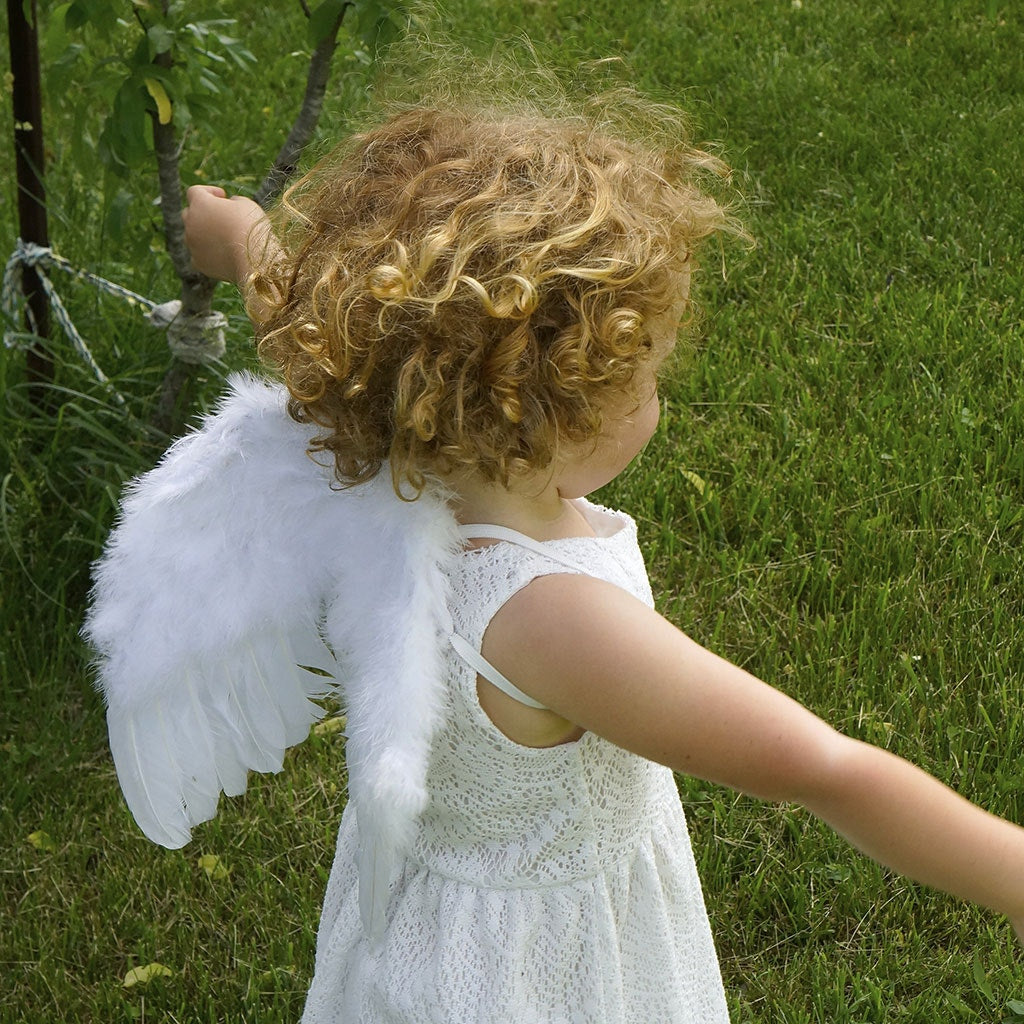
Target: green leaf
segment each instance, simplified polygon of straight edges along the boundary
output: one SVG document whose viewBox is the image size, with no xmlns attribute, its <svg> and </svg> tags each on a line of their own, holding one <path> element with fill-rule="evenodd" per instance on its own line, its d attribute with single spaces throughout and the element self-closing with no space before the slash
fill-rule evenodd
<svg viewBox="0 0 1024 1024">
<path fill-rule="evenodd" d="M 118 242 L 123 239 L 131 222 L 130 212 L 134 197 L 132 193 L 124 189 L 119 189 L 107 205 L 104 220 L 104 228 L 106 233 L 113 241 Z"/>
<path fill-rule="evenodd" d="M 346 4 L 346 0 L 324 0 L 310 14 L 308 29 L 308 35 L 311 45 L 316 47 L 327 37 L 333 28 L 335 23 L 342 13 Z"/>
<path fill-rule="evenodd" d="M 1007 1007 L 1010 1011 L 1019 1016 L 1024 1016 L 1024 1001 L 1010 999 L 1007 1003 Z"/>
<path fill-rule="evenodd" d="M 122 983 L 123 987 L 128 988 L 141 984 L 145 985 L 155 978 L 160 977 L 173 976 L 173 971 L 156 961 L 147 965 L 134 968 L 127 972 Z"/>
<path fill-rule="evenodd" d="M 202 69 L 199 74 L 199 83 L 209 92 L 215 94 L 222 93 L 219 76 L 208 69 Z"/>
<path fill-rule="evenodd" d="M 201 103 L 197 101 L 198 97 L 192 97 L 191 104 L 180 97 L 175 100 L 175 125 L 178 130 L 182 131 L 190 126 L 193 122 L 192 111 L 192 106 L 201 107 Z"/>
<path fill-rule="evenodd" d="M 399 15 L 407 8 L 401 0 L 356 0 L 355 5 L 356 18 L 351 31 L 353 36 L 363 43 L 372 58 L 376 52 L 397 37 L 401 24 Z"/>
<path fill-rule="evenodd" d="M 122 5 L 114 0 L 73 0 L 65 16 L 66 27 L 70 30 L 80 29 L 87 24 L 105 36 L 109 35 L 117 26 Z"/>
<path fill-rule="evenodd" d="M 172 50 L 176 34 L 164 24 L 155 24 L 148 28 L 146 33 L 150 49 L 150 59 L 161 53 L 166 53 Z"/>
<path fill-rule="evenodd" d="M 226 48 L 226 53 L 240 69 L 246 69 L 251 65 L 256 63 L 256 57 L 251 51 L 240 45 L 236 45 Z"/>
<path fill-rule="evenodd" d="M 70 91 L 72 80 L 79 84 L 81 80 L 80 60 L 85 48 L 79 44 L 72 44 L 64 49 L 57 58 L 46 60 L 43 67 L 47 89 L 51 96 L 63 95 Z"/>
<path fill-rule="evenodd" d="M 96 154 L 102 165 L 106 170 L 122 178 L 127 176 L 127 168 L 114 151 L 110 138 L 109 126 L 105 124 L 97 141 L 96 148 Z"/>
<path fill-rule="evenodd" d="M 79 130 L 71 133 L 70 146 L 71 159 L 74 166 L 81 168 L 95 167 L 96 145 L 95 135 L 86 130 Z M 88 96 L 78 98 L 76 102 L 72 102 L 70 107 L 72 116 L 69 123 L 87 124 L 91 109 Z"/>
<path fill-rule="evenodd" d="M 77 30 L 90 22 L 90 13 L 88 4 L 81 0 L 76 0 L 69 5 L 65 13 L 65 27 L 69 30 Z"/>
<path fill-rule="evenodd" d="M 99 154 L 106 164 L 113 169 L 129 169 L 138 165 L 149 153 L 149 141 L 147 129 L 146 94 L 140 83 L 129 80 L 122 84 L 115 96 L 111 111 L 104 124 L 100 139 Z"/>
<path fill-rule="evenodd" d="M 975 982 L 979 990 L 986 998 L 990 1002 L 995 1002 L 995 997 L 991 985 L 985 974 L 980 958 L 979 954 L 975 952 L 973 963 L 973 973 Z"/>
<path fill-rule="evenodd" d="M 170 123 L 172 119 L 172 106 L 171 101 L 163 85 L 156 79 L 147 77 L 144 81 L 146 89 L 156 104 L 158 121 L 163 125 Z"/>
<path fill-rule="evenodd" d="M 962 1019 L 967 1020 L 978 1015 L 961 999 L 957 996 L 951 993 L 945 993 L 944 998 L 944 1008 L 948 1008 L 953 1010 L 960 1014 Z"/>
<path fill-rule="evenodd" d="M 211 880 L 221 880 L 228 877 L 230 870 L 217 855 L 211 854 L 205 854 L 197 858 L 197 866 L 201 868 Z"/>
<path fill-rule="evenodd" d="M 127 62 L 130 67 L 137 71 L 144 69 L 149 70 L 151 66 L 148 37 L 144 36 L 139 38 L 131 55 Z"/>
<path fill-rule="evenodd" d="M 48 57 L 64 51 L 67 45 L 67 36 L 66 15 L 71 3 L 62 3 L 55 8 L 48 14 L 44 32 L 40 40 L 42 53 Z"/>
<path fill-rule="evenodd" d="M 93 0 L 92 7 L 92 19 L 97 28 L 107 36 L 119 29 L 119 22 L 123 7 L 121 0 Z"/>
<path fill-rule="evenodd" d="M 57 848 L 54 839 L 46 832 L 41 830 L 29 834 L 27 838 L 29 843 L 38 850 L 45 852 L 50 852 Z"/>
<path fill-rule="evenodd" d="M 312 734 L 319 736 L 330 735 L 336 733 L 343 733 L 347 723 L 347 716 L 343 715 L 335 715 L 321 721 L 312 727 Z"/>
<path fill-rule="evenodd" d="M 681 474 L 686 481 L 694 488 L 700 496 L 704 495 L 707 489 L 707 485 L 705 480 L 700 475 L 695 472 L 687 470 L 680 470 Z"/>
</svg>

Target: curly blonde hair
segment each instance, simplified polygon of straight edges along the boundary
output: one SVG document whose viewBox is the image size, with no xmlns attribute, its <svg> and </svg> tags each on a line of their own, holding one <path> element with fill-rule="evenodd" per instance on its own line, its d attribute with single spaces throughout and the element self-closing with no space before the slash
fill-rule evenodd
<svg viewBox="0 0 1024 1024">
<path fill-rule="evenodd" d="M 586 114 L 553 116 L 461 104 L 403 108 L 348 141 L 288 191 L 276 220 L 283 246 L 250 278 L 251 292 L 262 309 L 259 354 L 282 373 L 291 396 L 291 415 L 324 428 L 311 447 L 332 453 L 341 484 L 365 482 L 388 463 L 396 491 L 420 493 L 429 479 L 467 471 L 506 487 L 518 474 L 550 466 L 562 444 L 596 440 L 602 430 L 602 408 L 628 391 L 638 368 L 652 353 L 650 323 L 676 304 L 699 242 L 731 223 L 726 210 L 697 183 L 725 171 L 717 158 L 674 137 L 671 146 L 627 138 L 625 123 L 609 132 L 609 99 Z"/>
</svg>

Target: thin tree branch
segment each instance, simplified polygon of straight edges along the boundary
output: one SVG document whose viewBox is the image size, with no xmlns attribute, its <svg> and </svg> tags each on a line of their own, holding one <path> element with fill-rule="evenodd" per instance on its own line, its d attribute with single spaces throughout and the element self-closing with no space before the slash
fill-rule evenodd
<svg viewBox="0 0 1024 1024">
<path fill-rule="evenodd" d="M 160 190 L 160 206 L 166 246 L 176 273 L 182 283 L 182 313 L 186 315 L 209 311 L 211 299 L 216 282 L 202 274 L 193 267 L 185 239 L 184 224 L 182 218 L 183 199 L 179 163 L 179 148 L 173 122 L 161 124 L 158 114 L 154 112 L 151 116 Z M 171 53 L 165 52 L 154 57 L 154 62 L 165 67 L 170 67 Z"/>
<path fill-rule="evenodd" d="M 187 317 L 209 313 L 212 307 L 212 297 L 217 282 L 194 269 L 186 243 L 182 216 L 183 196 L 180 173 L 179 148 L 173 121 L 161 125 L 159 111 L 151 113 L 154 145 L 160 189 L 160 206 L 166 246 L 176 273 L 182 283 L 180 316 Z M 176 433 L 181 426 L 183 396 L 196 376 L 196 367 L 175 357 L 166 372 L 158 399 L 154 419 L 157 426 L 168 433 Z M 172 65 L 171 53 L 166 51 L 154 56 L 154 63 L 166 68 Z"/>
<path fill-rule="evenodd" d="M 334 52 L 337 46 L 337 36 L 346 12 L 353 4 L 346 3 L 328 33 L 315 49 L 310 60 L 305 93 L 298 115 L 286 140 L 254 197 L 256 202 L 264 207 L 277 196 L 294 172 L 302 152 L 311 139 L 320 115 Z"/>
</svg>

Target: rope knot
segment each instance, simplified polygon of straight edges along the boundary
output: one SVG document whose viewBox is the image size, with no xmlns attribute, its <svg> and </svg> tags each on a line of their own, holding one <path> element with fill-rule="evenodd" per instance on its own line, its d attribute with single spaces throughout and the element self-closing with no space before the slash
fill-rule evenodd
<svg viewBox="0 0 1024 1024">
<path fill-rule="evenodd" d="M 225 330 L 228 324 L 225 314 L 218 311 L 186 315 L 181 315 L 181 300 L 173 300 L 154 307 L 147 315 L 147 319 L 156 327 L 166 327 L 168 346 L 174 356 L 184 362 L 192 364 L 201 364 L 220 359 L 226 351 Z"/>
<path fill-rule="evenodd" d="M 25 242 L 18 237 L 11 259 L 20 266 L 32 268 L 53 264 L 57 259 L 53 250 L 49 247 L 41 246 L 33 242 Z"/>
</svg>

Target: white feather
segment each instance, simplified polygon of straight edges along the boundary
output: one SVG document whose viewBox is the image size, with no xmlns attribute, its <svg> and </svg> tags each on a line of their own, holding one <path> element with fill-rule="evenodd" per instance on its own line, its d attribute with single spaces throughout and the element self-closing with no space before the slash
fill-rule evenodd
<svg viewBox="0 0 1024 1024">
<path fill-rule="evenodd" d="M 183 699 L 179 706 L 177 728 L 177 743 L 184 750 L 190 750 L 190 755 L 181 766 L 184 775 L 183 784 L 183 796 L 189 824 L 193 826 L 208 820 L 216 814 L 221 789 L 216 767 L 216 751 L 208 714 L 202 703 L 193 679 L 186 675 L 182 681 L 184 690 Z"/>
<path fill-rule="evenodd" d="M 166 760 L 159 706 L 153 706 L 147 715 L 131 716 L 115 712 L 108 717 L 110 743 L 121 788 L 140 828 L 153 841 L 170 848 L 178 848 L 188 842 L 189 834 L 174 767 Z"/>
</svg>

